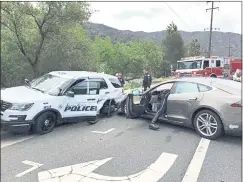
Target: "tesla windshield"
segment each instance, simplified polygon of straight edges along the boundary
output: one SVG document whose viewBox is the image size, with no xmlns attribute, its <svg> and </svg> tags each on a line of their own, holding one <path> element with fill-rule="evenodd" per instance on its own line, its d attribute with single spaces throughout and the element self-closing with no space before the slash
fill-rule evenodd
<svg viewBox="0 0 243 182">
<path fill-rule="evenodd" d="M 202 64 L 202 60 L 191 60 L 193 61 L 178 62 L 177 64 L 177 68 L 180 69 L 200 69 Z"/>
</svg>

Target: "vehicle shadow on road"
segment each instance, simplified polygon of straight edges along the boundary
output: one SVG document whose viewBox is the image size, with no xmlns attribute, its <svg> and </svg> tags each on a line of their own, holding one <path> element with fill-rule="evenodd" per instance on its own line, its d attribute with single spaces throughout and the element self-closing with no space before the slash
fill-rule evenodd
<svg viewBox="0 0 243 182">
<path fill-rule="evenodd" d="M 160 121 L 162 122 L 158 122 L 158 126 L 161 128 L 157 131 L 160 132 L 160 130 L 164 130 L 162 129 L 165 128 L 172 130 L 172 133 L 176 134 L 181 132 L 186 133 L 191 135 L 195 135 L 195 138 L 198 135 L 194 129 L 178 125 L 174 124 L 167 123 Z M 242 137 L 238 136 L 234 136 L 224 135 L 222 136 L 216 140 L 211 140 L 218 143 L 225 143 L 225 144 L 229 143 L 234 145 L 238 145 L 241 146 L 242 144 Z M 140 125 L 140 127 L 148 127 L 151 121 L 151 120 L 143 118 L 142 120 L 144 121 L 143 124 Z M 161 131 L 162 132 L 164 131 Z"/>
<path fill-rule="evenodd" d="M 217 140 L 214 140 L 220 143 L 226 143 L 224 144 L 229 143 L 235 145 L 240 145 L 241 147 L 242 143 L 242 137 L 236 136 L 230 136 L 227 135 L 223 136 Z"/>
</svg>

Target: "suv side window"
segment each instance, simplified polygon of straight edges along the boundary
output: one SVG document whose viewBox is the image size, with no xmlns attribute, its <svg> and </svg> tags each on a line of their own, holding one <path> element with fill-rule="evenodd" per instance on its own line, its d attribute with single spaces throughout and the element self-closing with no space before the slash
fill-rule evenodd
<svg viewBox="0 0 243 182">
<path fill-rule="evenodd" d="M 98 95 L 101 89 L 108 89 L 108 86 L 105 80 L 101 78 L 102 79 L 89 79 L 89 94 L 92 95 Z"/>
<path fill-rule="evenodd" d="M 180 94 L 191 93 L 195 93 L 199 92 L 198 88 L 197 83 L 185 82 L 177 82 L 176 86 L 174 87 L 172 92 L 170 93 L 173 94 Z"/>
<path fill-rule="evenodd" d="M 108 87 L 108 86 L 105 80 L 100 78 L 96 79 L 94 79 L 84 80 L 79 82 L 73 86 L 71 87 L 71 91 L 73 91 L 75 95 L 98 95 L 101 88 L 102 89 L 107 89 Z"/>
<path fill-rule="evenodd" d="M 121 88 L 122 87 L 120 82 L 118 78 L 110 78 L 109 80 L 114 87 L 117 88 Z"/>
<path fill-rule="evenodd" d="M 199 91 L 202 92 L 206 92 L 212 90 L 212 87 L 206 85 L 200 84 L 198 84 Z"/>
<path fill-rule="evenodd" d="M 103 79 L 101 79 L 100 84 L 100 89 L 108 89 L 108 86 L 105 80 Z"/>
<path fill-rule="evenodd" d="M 89 83 L 89 93 L 87 94 L 92 95 L 98 95 L 99 94 L 100 86 L 100 82 L 98 81 L 90 80 Z"/>
<path fill-rule="evenodd" d="M 84 80 L 86 81 L 82 81 L 73 86 L 71 89 L 74 93 L 76 95 L 87 95 L 88 93 L 88 81 Z"/>
</svg>

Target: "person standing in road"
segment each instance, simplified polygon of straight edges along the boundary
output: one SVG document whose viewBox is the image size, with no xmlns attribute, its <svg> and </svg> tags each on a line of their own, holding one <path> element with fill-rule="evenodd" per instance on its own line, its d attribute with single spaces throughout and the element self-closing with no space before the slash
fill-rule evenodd
<svg viewBox="0 0 243 182">
<path fill-rule="evenodd" d="M 151 74 L 149 74 L 147 69 L 144 69 L 143 72 L 144 72 L 143 85 L 144 91 L 148 90 L 146 89 L 149 88 L 150 88 L 152 82 L 152 78 Z"/>
<path fill-rule="evenodd" d="M 125 81 L 122 75 L 122 73 L 119 73 L 118 76 L 118 78 L 122 86 L 123 87 L 125 83 Z"/>
</svg>

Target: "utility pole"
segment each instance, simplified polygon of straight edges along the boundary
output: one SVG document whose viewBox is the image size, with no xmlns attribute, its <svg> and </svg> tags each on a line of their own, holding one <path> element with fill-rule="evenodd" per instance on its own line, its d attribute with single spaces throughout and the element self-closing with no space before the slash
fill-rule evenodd
<svg viewBox="0 0 243 182">
<path fill-rule="evenodd" d="M 231 39 L 229 34 L 229 38 L 228 47 L 226 47 L 224 48 L 228 48 L 229 54 L 228 52 L 228 57 L 231 57 L 231 48 L 233 48 L 231 45 Z"/>
<path fill-rule="evenodd" d="M 214 9 L 219 9 L 219 7 L 214 7 L 214 2 L 210 2 L 213 4 L 211 4 L 211 8 L 206 9 L 206 13 L 208 10 L 211 10 L 211 13 L 210 26 L 209 30 L 210 28 L 209 42 L 208 55 L 210 58 L 211 54 L 211 49 L 212 45 L 211 47 L 212 41 L 212 33 L 213 27 L 212 29 L 213 19 L 213 13 Z"/>
</svg>

